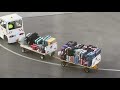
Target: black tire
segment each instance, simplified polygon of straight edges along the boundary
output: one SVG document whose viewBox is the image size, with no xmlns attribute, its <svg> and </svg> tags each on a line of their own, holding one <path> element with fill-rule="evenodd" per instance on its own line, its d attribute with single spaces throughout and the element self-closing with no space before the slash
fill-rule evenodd
<svg viewBox="0 0 120 90">
<path fill-rule="evenodd" d="M 26 50 L 23 48 L 22 47 L 22 51 L 24 54 Z"/>
<path fill-rule="evenodd" d="M 84 68 L 84 72 L 89 73 L 90 71 L 90 69 L 88 68 Z"/>
<path fill-rule="evenodd" d="M 55 52 L 52 52 L 50 55 L 52 58 L 55 54 Z"/>
<path fill-rule="evenodd" d="M 61 62 L 61 66 L 64 67 L 67 65 L 67 62 Z"/>
<path fill-rule="evenodd" d="M 6 37 L 4 34 L 4 40 L 7 41 L 8 41 L 7 35 Z"/>
<path fill-rule="evenodd" d="M 6 35 L 4 35 L 4 39 L 7 43 L 8 44 L 10 45 L 10 43 L 8 43 L 8 39 Z"/>
<path fill-rule="evenodd" d="M 44 55 L 40 55 L 40 59 L 44 60 L 45 56 Z"/>
</svg>

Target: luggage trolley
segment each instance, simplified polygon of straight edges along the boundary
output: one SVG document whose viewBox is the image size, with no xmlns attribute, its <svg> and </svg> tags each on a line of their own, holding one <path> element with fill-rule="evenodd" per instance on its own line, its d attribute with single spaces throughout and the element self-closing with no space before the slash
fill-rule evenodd
<svg viewBox="0 0 120 90">
<path fill-rule="evenodd" d="M 70 43 L 72 45 L 68 45 L 68 43 L 64 45 L 63 45 L 60 51 L 58 51 L 58 55 L 60 58 L 61 62 L 61 66 L 65 67 L 66 66 L 69 64 L 73 64 L 76 65 L 81 66 L 86 73 L 90 72 L 91 70 L 95 72 L 98 71 L 98 64 L 100 63 L 101 59 L 101 49 L 98 48 L 92 45 L 77 44 L 73 45 Z M 71 48 L 72 46 L 73 52 L 74 55 L 70 55 L 70 57 L 67 52 L 68 49 Z M 73 43 L 75 43 L 74 40 Z M 76 58 L 77 57 L 79 58 Z"/>
<path fill-rule="evenodd" d="M 34 41 L 32 37 L 31 40 L 29 37 L 29 41 L 27 38 L 34 34 L 35 34 L 35 33 L 31 33 L 33 34 L 29 33 L 25 36 L 27 37 L 21 38 L 21 39 L 19 43 L 20 43 L 20 47 L 22 48 L 22 52 L 32 51 L 33 52 L 40 54 L 40 59 L 44 60 L 42 59 L 44 59 L 46 55 L 48 55 L 52 57 L 55 53 L 55 52 L 57 49 L 57 45 L 56 38 L 54 38 L 49 35 L 48 35 L 44 37 L 37 36 L 39 34 L 36 33 L 37 38 L 36 36 L 36 39 L 34 36 Z"/>
</svg>

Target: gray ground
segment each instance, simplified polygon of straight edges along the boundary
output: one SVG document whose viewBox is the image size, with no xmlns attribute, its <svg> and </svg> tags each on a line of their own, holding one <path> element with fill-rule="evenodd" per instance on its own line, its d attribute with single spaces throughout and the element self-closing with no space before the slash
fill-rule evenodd
<svg viewBox="0 0 120 90">
<path fill-rule="evenodd" d="M 39 16 L 52 15 L 62 14 L 67 13 L 74 13 L 72 12 L 0 12 L 0 16 L 8 15 L 11 14 L 16 13 L 23 17 L 23 18 L 26 17 L 32 17 Z"/>
<path fill-rule="evenodd" d="M 40 17 L 24 18 L 24 28 L 26 33 L 29 32 L 37 32 L 41 34 L 42 35 L 46 35 L 48 34 L 53 36 L 57 38 L 58 44 L 58 48 L 65 43 L 70 40 L 74 40 L 80 43 L 88 44 L 92 44 L 102 48 L 102 61 L 99 66 L 101 68 L 120 69 L 120 60 L 119 62 L 120 54 L 120 44 L 119 39 L 120 31 L 119 33 L 120 25 L 120 16 L 119 18 L 120 13 L 104 13 L 100 12 L 98 13 L 96 12 L 92 13 L 88 12 L 84 13 L 80 12 L 82 13 L 76 13 L 60 15 L 48 16 Z M 81 71 L 83 69 L 70 67 L 63 68 L 60 66 L 55 66 L 28 60 L 19 56 L 17 56 L 7 51 L 0 47 L 0 77 L 59 77 L 61 78 L 66 77 L 70 77 L 77 78 L 75 77 L 84 78 L 97 78 L 101 77 L 105 78 L 112 77 L 117 78 L 115 77 L 120 77 L 120 72 L 106 71 L 100 71 L 96 73 L 93 73 L 87 74 Z M 39 59 L 39 55 L 31 52 L 25 53 L 21 53 L 21 50 L 18 44 L 11 45 L 7 45 L 6 42 L 0 39 L 0 43 L 6 47 L 10 49 L 23 55 L 38 59 Z M 60 61 L 55 59 L 51 59 L 47 58 L 46 61 L 57 63 L 60 63 Z"/>
</svg>

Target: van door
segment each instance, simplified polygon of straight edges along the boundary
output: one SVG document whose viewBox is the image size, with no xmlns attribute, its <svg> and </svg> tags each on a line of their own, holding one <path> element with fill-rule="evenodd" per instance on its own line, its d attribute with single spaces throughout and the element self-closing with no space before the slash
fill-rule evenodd
<svg viewBox="0 0 120 90">
<path fill-rule="evenodd" d="M 3 30 L 2 26 L 0 26 L 0 36 L 3 40 L 4 38 L 4 28 Z"/>
</svg>

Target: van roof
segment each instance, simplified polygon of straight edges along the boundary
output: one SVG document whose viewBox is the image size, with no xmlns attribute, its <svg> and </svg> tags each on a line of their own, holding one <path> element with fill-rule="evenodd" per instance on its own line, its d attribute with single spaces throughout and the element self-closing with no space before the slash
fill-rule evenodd
<svg viewBox="0 0 120 90">
<path fill-rule="evenodd" d="M 7 15 L 0 17 L 0 19 L 1 19 L 6 22 L 10 22 L 22 19 L 22 17 L 17 14 L 9 14 L 11 15 Z"/>
</svg>

